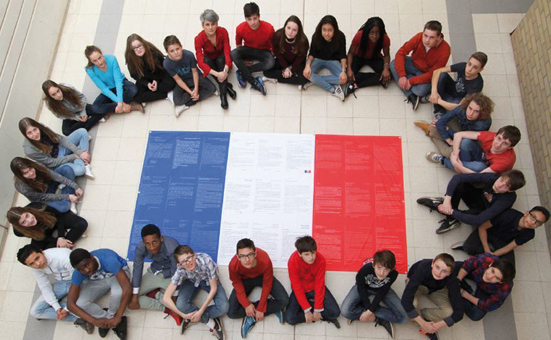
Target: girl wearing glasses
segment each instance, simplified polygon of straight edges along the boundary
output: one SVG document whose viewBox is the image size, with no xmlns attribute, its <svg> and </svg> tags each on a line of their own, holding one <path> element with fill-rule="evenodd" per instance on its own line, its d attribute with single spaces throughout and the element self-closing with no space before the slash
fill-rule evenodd
<svg viewBox="0 0 551 340">
<path fill-rule="evenodd" d="M 125 57 L 131 77 L 135 79 L 138 92 L 134 100 L 143 104 L 150 102 L 167 98 L 168 93 L 172 91 L 176 84 L 173 78 L 164 70 L 163 66 L 164 56 L 160 50 L 137 34 L 128 35 L 126 47 Z"/>
</svg>

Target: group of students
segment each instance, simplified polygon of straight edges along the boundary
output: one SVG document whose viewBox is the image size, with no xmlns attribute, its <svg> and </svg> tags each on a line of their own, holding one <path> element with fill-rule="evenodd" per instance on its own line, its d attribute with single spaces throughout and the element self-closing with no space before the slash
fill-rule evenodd
<svg viewBox="0 0 551 340">
<path fill-rule="evenodd" d="M 227 30 L 218 26 L 219 16 L 212 10 L 206 10 L 199 16 L 204 30 L 195 37 L 196 55 L 184 49 L 176 36 L 167 36 L 162 44 L 168 56 L 137 34 L 128 36 L 125 59 L 135 84 L 126 79 L 114 55 L 106 55 L 96 46 L 86 47 L 86 72 L 102 92 L 90 105 L 85 96 L 72 86 L 48 80 L 42 86 L 47 107 L 63 121 L 61 136 L 32 118 L 22 118 L 18 127 L 25 138 L 23 146 L 27 158 L 15 157 L 10 164 L 17 191 L 32 202 L 25 207 L 12 207 L 6 214 L 15 234 L 33 239 L 17 253 L 19 261 L 33 268 L 43 296 L 30 309 L 35 318 L 71 321 L 91 334 L 96 325 L 102 338 L 111 328 L 123 340 L 126 336 L 125 308 L 166 311 L 184 330 L 192 323 L 204 322 L 217 338 L 225 338 L 220 315 L 243 319 L 241 333 L 244 338 L 255 324 L 271 313 L 291 325 L 303 322 L 328 321 L 340 327 L 337 317 L 341 314 L 350 321 L 375 322 L 394 336 L 394 324 L 414 319 L 428 338 L 438 339 L 437 329 L 451 326 L 465 315 L 479 321 L 485 313 L 499 308 L 511 291 L 515 274 L 514 249 L 534 238 L 536 229 L 549 220 L 550 212 L 539 205 L 523 213 L 512 208 L 517 196 L 515 191 L 525 186 L 524 174 L 513 168 L 516 161 L 514 147 L 522 137 L 517 127 L 509 125 L 490 133 L 494 102 L 482 93 L 483 85 L 482 72 L 489 58 L 482 52 L 474 52 L 467 61 L 446 66 L 451 48 L 443 38 L 441 23 L 428 21 L 423 30 L 404 44 L 390 62 L 390 42 L 382 18 L 370 17 L 355 35 L 347 54 L 345 37 L 333 16 L 327 14 L 318 24 L 310 44 L 298 17 L 290 16 L 278 31 L 261 19 L 258 5 L 248 2 L 244 7 L 245 21 L 236 28 L 236 49 L 231 49 Z M 238 95 L 227 78 L 234 62 L 238 84 L 266 93 L 265 81 L 294 84 L 303 90 L 315 84 L 343 100 L 359 88 L 380 85 L 385 89 L 393 77 L 415 111 L 422 102 L 434 104 L 434 121 L 414 121 L 434 143 L 439 152 L 427 152 L 426 159 L 458 172 L 449 183 L 444 197 L 422 197 L 416 202 L 444 215 L 436 234 L 447 232 L 465 223 L 476 227 L 466 240 L 452 245 L 452 249 L 464 251 L 473 256 L 461 264 L 445 253 L 413 264 L 408 271 L 408 283 L 401 299 L 390 287 L 397 277 L 395 254 L 387 250 L 379 250 L 360 268 L 354 285 L 340 307 L 324 284 L 325 260 L 310 236 L 298 238 L 288 264 L 292 292 L 290 296 L 275 277 L 269 255 L 248 239 L 240 240 L 228 270 L 234 289 L 228 299 L 220 282 L 217 266 L 210 257 L 161 234 L 155 225 L 147 225 L 142 230 L 142 241 L 137 247 L 132 276 L 125 260 L 111 250 L 73 250 L 78 239 L 85 236 L 88 222 L 77 214 L 76 205 L 85 193 L 74 179 L 81 175 L 93 180 L 88 130 L 111 115 L 143 110 L 146 103 L 167 98 L 175 104 L 175 116 L 219 90 L 222 108 L 228 108 L 227 94 L 233 99 Z M 421 308 L 416 303 L 419 294 L 427 295 L 437 308 Z M 110 290 L 111 297 L 108 310 L 93 302 Z M 199 290 L 205 290 L 209 295 L 200 307 L 191 302 Z M 247 297 L 254 287 L 263 287 L 260 300 L 253 303 Z M 154 260 L 144 275 L 143 270 L 145 258 Z M 468 206 L 466 211 L 458 210 L 461 200 Z M 54 275 L 54 286 L 48 282 L 48 275 Z M 367 64 L 374 72 L 360 71 Z M 67 303 L 59 302 L 67 294 Z"/>
<path fill-rule="evenodd" d="M 350 324 L 355 321 L 372 323 L 382 326 L 393 339 L 396 331 L 393 324 L 402 324 L 412 320 L 419 324 L 421 333 L 432 339 L 438 339 L 438 330 L 460 321 L 465 314 L 474 321 L 481 320 L 486 313 L 498 309 L 511 293 L 515 271 L 514 264 L 493 254 L 479 254 L 463 262 L 455 262 L 451 254 L 443 253 L 432 259 L 420 260 L 412 265 L 407 274 L 406 285 L 401 299 L 391 287 L 398 277 L 395 254 L 389 250 L 380 250 L 364 261 L 356 276 L 354 284 L 340 306 L 325 284 L 326 261 L 312 236 L 297 237 L 294 250 L 288 261 L 288 271 L 292 291 L 290 295 L 275 276 L 269 254 L 256 246 L 251 239 L 245 238 L 237 241 L 235 254 L 229 264 L 229 278 L 234 288 L 228 298 L 222 284 L 217 265 L 207 253 L 195 252 L 189 245 L 180 245 L 174 238 L 163 236 L 157 226 L 150 224 L 141 229 L 141 241 L 136 248 L 132 274 L 126 261 L 111 249 L 94 250 L 55 248 L 43 250 L 32 244 L 26 245 L 18 251 L 17 258 L 21 263 L 32 268 L 43 295 L 31 306 L 31 315 L 37 318 L 69 321 L 91 334 L 97 326 L 100 337 L 105 337 L 111 328 L 121 340 L 127 337 L 126 308 L 163 311 L 173 317 L 183 334 L 193 323 L 203 323 L 217 339 L 225 339 L 225 333 L 221 316 L 226 315 L 232 319 L 241 319 L 241 337 L 246 338 L 256 324 L 271 314 L 275 314 L 280 323 L 296 324 L 326 321 L 340 328 L 338 317 L 342 314 Z M 109 291 L 109 307 L 104 309 L 95 302 Z M 207 297 L 199 305 L 193 302 L 199 291 L 206 291 Z M 250 293 L 257 287 L 262 288 L 258 301 L 251 301 Z M 427 306 L 418 303 L 420 296 L 426 296 L 434 304 Z M 145 259 L 153 260 L 144 275 Z M 50 283 L 49 276 L 53 276 L 54 284 Z"/>
</svg>

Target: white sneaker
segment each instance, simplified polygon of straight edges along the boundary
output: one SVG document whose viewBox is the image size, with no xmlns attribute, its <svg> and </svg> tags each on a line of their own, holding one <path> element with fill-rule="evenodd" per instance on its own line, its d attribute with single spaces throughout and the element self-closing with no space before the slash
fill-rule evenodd
<svg viewBox="0 0 551 340">
<path fill-rule="evenodd" d="M 106 119 L 104 118 L 102 118 L 98 121 L 101 123 L 105 123 L 106 121 Z"/>
<path fill-rule="evenodd" d="M 96 178 L 95 177 L 91 170 L 91 169 L 90 165 L 86 165 L 85 168 L 85 174 L 84 174 L 87 178 L 92 180 Z"/>
<path fill-rule="evenodd" d="M 264 82 L 268 82 L 266 81 L 273 83 L 273 84 L 277 84 L 278 82 L 278 80 L 274 78 L 270 78 L 263 76 L 262 79 Z"/>
<path fill-rule="evenodd" d="M 181 106 L 175 106 L 174 111 L 176 117 L 180 117 L 178 116 L 184 111 L 190 108 L 188 107 L 190 106 L 183 105 L 179 105 Z"/>
<path fill-rule="evenodd" d="M 88 141 L 91 141 L 92 137 L 89 133 L 88 136 Z"/>
<path fill-rule="evenodd" d="M 173 91 L 169 91 L 171 92 L 168 92 L 167 96 L 167 100 L 168 100 L 173 104 L 174 104 L 173 95 Z"/>
<path fill-rule="evenodd" d="M 141 103 L 143 108 L 145 108 L 147 104 L 146 102 L 143 102 Z"/>
<path fill-rule="evenodd" d="M 298 85 L 298 90 L 301 91 L 302 91 L 303 87 L 302 85 Z"/>
<path fill-rule="evenodd" d="M 310 81 L 308 82 L 301 87 L 303 88 L 301 89 L 306 90 L 310 87 L 314 85 L 314 83 Z"/>
<path fill-rule="evenodd" d="M 339 98 L 342 101 L 346 100 L 345 99 L 344 93 L 340 85 L 336 85 L 335 88 L 335 89 L 332 95 Z"/>
<path fill-rule="evenodd" d="M 72 202 L 71 201 L 70 211 L 74 213 L 75 215 L 78 214 L 77 207 L 76 208 L 76 203 Z"/>
</svg>

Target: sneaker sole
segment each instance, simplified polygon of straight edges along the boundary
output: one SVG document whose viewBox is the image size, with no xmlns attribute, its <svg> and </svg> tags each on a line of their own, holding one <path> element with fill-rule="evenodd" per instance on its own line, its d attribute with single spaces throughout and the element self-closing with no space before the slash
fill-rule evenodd
<svg viewBox="0 0 551 340">
<path fill-rule="evenodd" d="M 456 223 L 452 225 L 449 228 L 441 230 L 436 229 L 436 234 L 442 234 L 450 231 L 457 228 L 461 225 L 460 223 Z"/>
</svg>

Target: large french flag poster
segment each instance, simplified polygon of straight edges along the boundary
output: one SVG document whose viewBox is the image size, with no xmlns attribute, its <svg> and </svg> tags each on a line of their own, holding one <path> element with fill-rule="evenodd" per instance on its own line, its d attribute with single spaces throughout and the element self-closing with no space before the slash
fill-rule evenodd
<svg viewBox="0 0 551 340">
<path fill-rule="evenodd" d="M 343 271 L 357 271 L 364 260 L 380 249 L 391 249 L 397 256 L 397 270 L 403 273 L 407 267 L 407 255 L 401 141 L 399 137 L 236 133 L 212 132 L 150 131 L 141 178 L 128 253 L 129 259 L 133 259 L 136 245 L 141 241 L 140 231 L 145 224 L 152 223 L 160 227 L 164 235 L 176 238 L 180 243 L 190 245 L 196 252 L 206 252 L 221 265 L 227 265 L 234 255 L 237 241 L 246 237 L 252 239 L 258 247 L 268 252 L 275 267 L 286 268 L 288 258 L 293 251 L 296 238 L 305 235 L 312 235 L 328 262 L 328 270 Z"/>
</svg>

